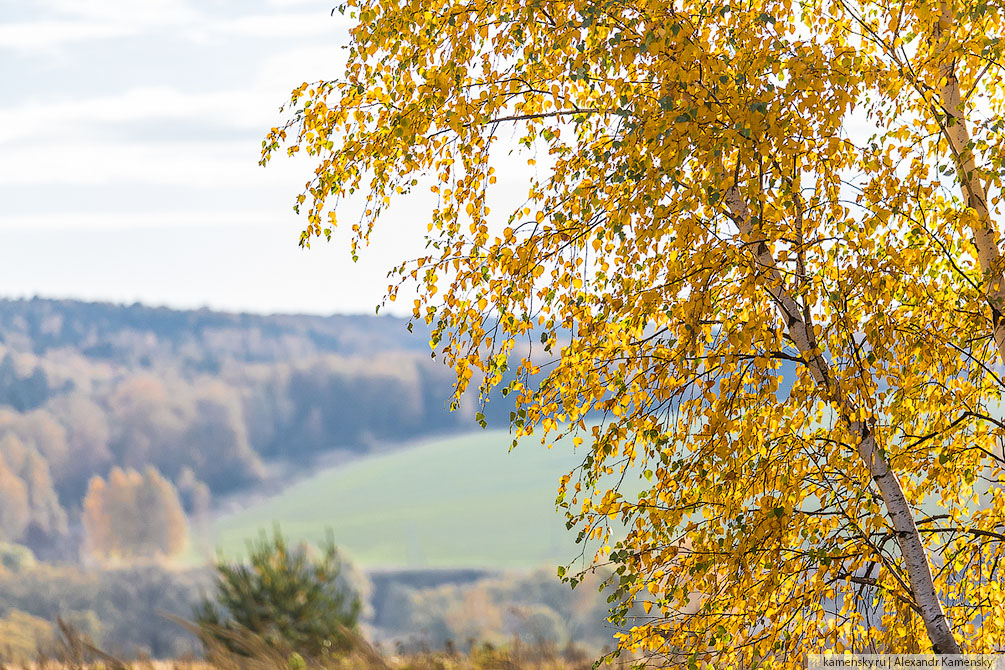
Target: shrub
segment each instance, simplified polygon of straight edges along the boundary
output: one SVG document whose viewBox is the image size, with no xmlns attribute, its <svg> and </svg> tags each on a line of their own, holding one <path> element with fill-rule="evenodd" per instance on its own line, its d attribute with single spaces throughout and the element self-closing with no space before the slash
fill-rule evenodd
<svg viewBox="0 0 1005 670">
<path fill-rule="evenodd" d="M 195 620 L 205 634 L 238 653 L 250 652 L 241 647 L 242 632 L 250 631 L 276 650 L 297 652 L 314 658 L 347 650 L 357 625 L 361 607 L 360 597 L 343 576 L 342 566 L 336 547 L 330 538 L 319 552 L 314 552 L 304 543 L 291 549 L 276 527 L 271 539 L 263 532 L 257 542 L 249 542 L 248 562 L 217 561 L 215 602 L 205 598 L 195 612 Z"/>
</svg>

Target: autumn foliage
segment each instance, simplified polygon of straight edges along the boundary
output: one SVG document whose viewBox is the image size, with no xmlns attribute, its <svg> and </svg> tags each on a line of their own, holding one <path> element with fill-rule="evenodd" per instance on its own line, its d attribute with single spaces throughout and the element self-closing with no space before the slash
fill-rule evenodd
<svg viewBox="0 0 1005 670">
<path fill-rule="evenodd" d="M 522 354 L 521 376 L 503 388 L 521 401 L 513 422 L 517 434 L 593 433 L 581 467 L 562 480 L 559 501 L 602 561 L 617 567 L 615 618 L 633 625 L 621 646 L 670 659 L 799 667 L 807 654 L 825 649 L 988 652 L 1005 647 L 1005 590 L 1001 589 L 1005 498 L 998 483 L 1004 458 L 999 406 L 1005 333 L 1000 243 L 1003 122 L 1002 7 L 982 0 L 879 2 L 540 0 L 350 0 L 339 8 L 353 21 L 346 68 L 334 80 L 303 84 L 292 93 L 289 123 L 273 129 L 264 142 L 263 163 L 281 148 L 314 156 L 317 171 L 296 204 L 307 220 L 301 243 L 332 234 L 341 199 L 366 201 L 364 215 L 349 230 L 354 256 L 391 200 L 417 187 L 432 189 L 427 251 L 396 270 L 419 285 L 413 316 L 433 326 L 431 345 L 456 370 L 458 394 L 474 379 L 486 390 L 502 382 L 512 352 Z M 522 145 L 531 164 L 526 192 L 497 217 L 487 207 L 501 155 Z M 638 497 L 619 492 L 622 474 L 648 482 Z M 624 542 L 610 538 L 616 522 L 628 529 Z M 637 603 L 647 615 L 625 619 Z"/>
<path fill-rule="evenodd" d="M 83 505 L 83 523 L 86 536 L 86 548 L 92 556 L 106 560 L 167 557 L 180 553 L 184 549 L 188 533 L 188 524 L 175 487 L 150 465 L 143 474 L 131 469 L 113 468 L 107 481 L 98 475 L 92 478 Z"/>
</svg>

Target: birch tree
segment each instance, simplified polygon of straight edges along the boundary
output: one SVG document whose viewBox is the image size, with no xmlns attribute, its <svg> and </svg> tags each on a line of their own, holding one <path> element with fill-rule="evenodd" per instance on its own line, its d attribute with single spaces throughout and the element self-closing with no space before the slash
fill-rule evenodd
<svg viewBox="0 0 1005 670">
<path fill-rule="evenodd" d="M 278 152 L 310 154 L 317 169 L 295 206 L 306 218 L 301 244 L 334 234 L 342 201 L 366 202 L 363 217 L 346 226 L 355 258 L 391 200 L 417 187 L 431 188 L 437 201 L 425 215 L 429 252 L 398 266 L 388 299 L 417 282 L 413 316 L 432 327 L 431 347 L 456 369 L 458 395 L 474 383 L 484 395 L 495 386 L 518 399 L 512 429 L 548 442 L 570 432 L 584 462 L 560 481 L 559 502 L 591 548 L 587 567 L 608 562 L 616 569 L 614 620 L 627 626 L 619 647 L 672 661 L 799 667 L 808 653 L 830 650 L 989 652 L 1005 647 L 1005 595 L 1000 564 L 1005 540 L 1000 398 L 1005 332 L 1000 238 L 1003 147 L 1002 6 L 985 0 L 792 2 L 788 0 L 349 0 L 338 9 L 353 22 L 346 67 L 334 80 L 303 84 L 292 92 L 288 122 L 263 141 L 263 164 Z M 499 159 L 513 137 L 536 168 L 525 197 L 500 215 L 488 211 Z M 644 479 L 638 496 L 620 491 L 624 476 Z M 515 381 L 505 372 L 516 351 L 523 357 Z M 580 570 L 559 570 L 575 582 Z"/>
</svg>

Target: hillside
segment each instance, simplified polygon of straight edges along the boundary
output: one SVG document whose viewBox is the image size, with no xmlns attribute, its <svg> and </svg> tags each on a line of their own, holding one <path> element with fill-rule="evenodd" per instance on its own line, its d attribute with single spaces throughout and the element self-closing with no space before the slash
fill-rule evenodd
<svg viewBox="0 0 1005 670">
<path fill-rule="evenodd" d="M 210 528 L 227 555 L 238 555 L 247 540 L 278 521 L 293 538 L 323 539 L 327 527 L 354 561 L 373 575 L 372 625 L 387 639 L 439 644 L 447 640 L 537 638 L 542 620 L 554 641 L 610 638 L 602 628 L 603 597 L 571 591 L 555 579 L 554 565 L 572 560 L 579 551 L 553 504 L 558 478 L 577 462 L 570 444 L 548 451 L 532 440 L 511 453 L 506 432 L 473 432 L 475 407 L 469 398 L 456 413 L 446 411 L 454 373 L 429 356 L 428 335 L 398 319 L 368 316 L 264 316 L 36 299 L 0 301 L 0 540 L 0 592 L 7 615 L 52 622 L 58 614 L 110 649 L 166 657 L 190 652 L 194 640 L 157 618 L 161 610 L 188 617 L 210 578 L 200 547 Z M 505 425 L 511 406 L 499 400 L 488 407 L 489 426 Z M 515 578 L 499 569 L 545 567 Z M 219 512 L 255 500 L 247 509 L 222 517 Z M 185 569 L 177 555 L 191 534 Z M 457 615 L 476 605 L 480 616 Z"/>
<path fill-rule="evenodd" d="M 347 356 L 371 355 L 393 351 L 427 352 L 427 338 L 407 331 L 406 320 L 387 316 L 343 315 L 324 316 L 235 314 L 208 310 L 180 310 L 136 304 L 128 305 L 34 298 L 29 300 L 0 299 L 0 342 L 12 349 L 40 354 L 56 349 L 74 349 L 89 358 L 150 366 L 157 362 L 215 367 L 227 360 L 250 362 L 272 362 L 322 354 L 337 354 Z M 417 334 L 423 329 L 416 325 Z"/>
<path fill-rule="evenodd" d="M 583 459 L 584 446 L 576 453 L 570 443 L 559 443 L 550 451 L 531 439 L 509 453 L 510 435 L 498 429 L 421 442 L 407 449 L 371 456 L 323 471 L 240 512 L 217 519 L 212 526 L 214 544 L 226 557 L 242 554 L 246 540 L 277 523 L 289 537 L 317 542 L 324 539 L 326 528 L 330 528 L 337 544 L 361 567 L 465 567 L 526 568 L 570 562 L 578 552 L 574 534 L 565 528 L 564 516 L 554 510 L 558 479 Z"/>
<path fill-rule="evenodd" d="M 53 300 L 0 300 L 0 538 L 30 546 L 41 558 L 68 561 L 126 551 L 120 558 L 153 558 L 152 552 L 174 553 L 177 543 L 120 538 L 124 524 L 113 521 L 116 506 L 139 519 L 178 517 L 177 504 L 192 521 L 205 518 L 217 499 L 282 485 L 288 473 L 306 470 L 335 453 L 360 455 L 378 447 L 472 428 L 475 413 L 470 402 L 454 413 L 446 411 L 454 374 L 428 355 L 428 338 L 419 326 L 410 334 L 403 319 L 369 316 L 264 316 Z M 156 502 L 138 506 L 129 502 L 128 484 L 141 474 L 150 482 L 165 478 Z M 90 531 L 81 512 L 91 504 Z M 509 411 L 500 403 L 492 409 L 503 418 Z M 110 502 L 98 504 L 98 493 Z"/>
</svg>

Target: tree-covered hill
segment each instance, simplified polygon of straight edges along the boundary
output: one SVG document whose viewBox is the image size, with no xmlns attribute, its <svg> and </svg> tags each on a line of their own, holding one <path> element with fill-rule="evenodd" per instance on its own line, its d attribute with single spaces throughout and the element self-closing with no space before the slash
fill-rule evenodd
<svg viewBox="0 0 1005 670">
<path fill-rule="evenodd" d="M 561 518 L 539 524 L 534 508 L 550 515 L 554 481 L 575 454 L 524 448 L 516 459 L 507 457 L 502 433 L 428 441 L 433 447 L 390 455 L 383 452 L 427 438 L 473 429 L 476 409 L 470 400 L 454 413 L 446 411 L 454 375 L 429 356 L 427 332 L 408 333 L 403 319 L 366 316 L 264 316 L 36 299 L 0 301 L 0 556 L 0 624 L 49 631 L 57 613 L 110 650 L 169 657 L 190 650 L 193 640 L 155 615 L 162 610 L 186 617 L 209 580 L 205 569 L 180 569 L 185 537 L 205 538 L 218 500 L 277 489 L 291 472 L 309 472 L 347 455 L 381 454 L 323 474 L 343 495 L 335 501 L 297 485 L 285 499 L 313 505 L 312 531 L 331 527 L 361 567 L 396 564 L 396 555 L 366 554 L 359 545 L 394 529 L 373 522 L 377 514 L 396 514 L 411 528 L 458 508 L 467 515 L 421 528 L 425 563 L 477 565 L 466 571 L 380 573 L 366 620 L 375 638 L 407 645 L 513 639 L 606 643 L 611 633 L 600 628 L 603 598 L 558 586 L 552 571 L 512 577 L 486 571 L 486 567 L 548 565 L 571 557 L 561 547 Z M 498 537 L 539 551 L 516 560 L 485 561 L 486 552 L 465 556 L 442 534 L 515 497 L 520 507 L 493 510 L 511 529 Z M 313 536 L 282 515 L 262 514 L 260 504 L 224 521 L 244 523 L 209 540 L 231 550 L 278 518 L 293 537 Z M 333 522 L 323 513 L 333 502 L 374 527 L 368 536 Z M 500 401 L 489 406 L 489 422 L 503 426 L 511 408 Z M 374 507 L 374 494 L 408 478 L 412 482 Z M 478 463 L 482 474 L 463 479 L 459 472 Z M 445 478 L 463 484 L 427 493 Z M 406 494 L 414 497 L 406 514 L 400 507 Z M 287 509 L 271 498 L 272 511 Z M 189 560 L 201 548 L 189 546 Z"/>
<path fill-rule="evenodd" d="M 248 362 L 271 362 L 327 353 L 351 356 L 397 351 L 426 351 L 427 340 L 408 333 L 405 320 L 387 316 L 339 315 L 328 316 L 235 314 L 207 310 L 180 310 L 136 304 L 128 305 L 34 298 L 29 300 L 0 299 L 0 341 L 13 348 L 39 354 L 55 349 L 68 348 L 78 350 L 87 357 L 131 364 L 175 363 L 213 365 L 232 359 Z"/>
<path fill-rule="evenodd" d="M 361 453 L 425 435 L 444 434 L 473 424 L 474 408 L 470 403 L 457 412 L 447 412 L 453 374 L 428 355 L 428 339 L 418 327 L 410 334 L 402 319 L 371 316 L 266 316 L 50 300 L 0 300 L 0 539 L 26 544 L 42 557 L 75 558 L 107 555 L 107 548 L 93 546 L 94 537 L 106 537 L 99 516 L 89 515 L 91 527 L 83 523 L 85 507 L 113 514 L 116 505 L 132 508 L 143 518 L 169 518 L 195 522 L 206 515 L 212 497 L 260 486 L 274 472 L 308 468 L 318 457 L 337 451 Z M 141 474 L 151 481 L 165 480 L 164 494 L 132 500 L 127 483 Z M 141 557 L 121 548 L 121 560 Z M 501 404 L 492 410 L 504 418 L 509 412 Z M 149 540 L 138 541 L 146 554 L 152 550 Z M 182 505 L 184 516 L 164 506 Z"/>
</svg>

